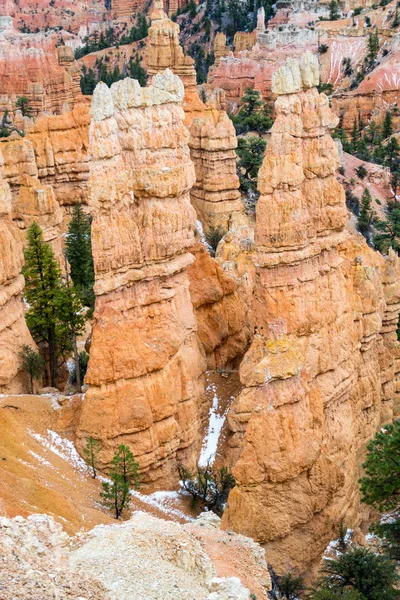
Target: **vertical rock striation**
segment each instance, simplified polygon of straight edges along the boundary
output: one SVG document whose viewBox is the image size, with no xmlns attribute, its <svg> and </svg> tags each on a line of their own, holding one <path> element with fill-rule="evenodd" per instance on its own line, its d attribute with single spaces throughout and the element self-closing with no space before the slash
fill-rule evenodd
<svg viewBox="0 0 400 600">
<path fill-rule="evenodd" d="M 20 272 L 23 264 L 22 246 L 18 232 L 11 219 L 11 195 L 9 187 L 2 177 L 3 158 L 0 153 L 0 289 L 0 393 L 19 393 L 27 391 L 27 378 L 21 372 L 19 353 L 25 344 L 35 347 L 25 322 L 23 307 L 22 293 L 24 286 L 24 279 Z"/>
<path fill-rule="evenodd" d="M 400 368 L 396 327 L 400 305 L 399 260 L 392 252 L 386 260 L 369 248 L 361 236 L 350 235 L 347 230 L 344 191 L 334 176 L 339 163 L 336 147 L 328 131 L 338 124 L 325 95 L 317 92 L 318 60 L 307 52 L 299 62 L 291 59 L 273 75 L 273 91 L 277 96 L 275 125 L 259 176 L 260 198 L 258 202 L 255 239 L 256 249 L 256 276 L 253 311 L 256 323 L 254 340 L 241 365 L 240 374 L 244 388 L 232 406 L 228 417 L 231 433 L 229 443 L 232 453 L 239 457 L 234 469 L 238 485 L 231 493 L 224 517 L 224 525 L 267 544 L 269 560 L 278 571 L 286 571 L 289 565 L 302 571 L 319 558 L 329 540 L 336 535 L 337 522 L 343 517 L 348 527 L 358 528 L 366 516 L 360 506 L 357 482 L 366 442 L 381 425 L 392 418 L 396 382 Z"/>
<path fill-rule="evenodd" d="M 206 411 L 202 375 L 206 365 L 197 340 L 195 319 L 190 299 L 187 268 L 194 259 L 188 250 L 193 246 L 195 214 L 189 200 L 189 193 L 194 181 L 194 168 L 190 160 L 187 130 L 183 124 L 184 114 L 181 106 L 184 90 L 180 79 L 169 70 L 155 76 L 151 86 L 141 89 L 137 81 L 128 79 L 113 84 L 111 89 L 101 82 L 94 92 L 91 110 L 90 141 L 91 168 L 89 184 L 91 209 L 93 216 L 92 237 L 96 279 L 95 287 L 96 303 L 89 367 L 85 381 L 89 384 L 77 433 L 82 447 L 87 436 L 92 435 L 102 442 L 102 466 L 109 464 L 116 446 L 121 443 L 129 444 L 148 480 L 157 480 L 158 487 L 175 481 L 177 457 L 192 467 L 197 457 L 200 426 Z"/>
</svg>

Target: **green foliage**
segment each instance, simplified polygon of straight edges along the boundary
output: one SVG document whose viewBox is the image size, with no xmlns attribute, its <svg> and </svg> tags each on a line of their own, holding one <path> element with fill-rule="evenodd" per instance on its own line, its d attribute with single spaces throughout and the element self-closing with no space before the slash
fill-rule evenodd
<svg viewBox="0 0 400 600">
<path fill-rule="evenodd" d="M 336 20 L 340 18 L 339 5 L 337 1 L 335 0 L 331 0 L 329 4 L 329 20 L 332 21 Z"/>
<path fill-rule="evenodd" d="M 205 467 L 197 467 L 197 472 L 194 476 L 180 464 L 178 466 L 179 474 L 183 487 L 192 497 L 194 506 L 200 503 L 202 507 L 212 511 L 221 516 L 224 510 L 230 491 L 236 484 L 235 479 L 227 467 L 223 467 L 218 470 L 213 470 L 212 466 L 208 463 Z"/>
<path fill-rule="evenodd" d="M 334 590 L 326 589 L 321 589 L 311 594 L 310 600 L 365 600 L 363 596 L 357 590 L 353 589 Z"/>
<path fill-rule="evenodd" d="M 96 75 L 93 69 L 88 69 L 84 64 L 82 68 L 82 73 L 80 79 L 80 85 L 82 94 L 87 95 L 92 95 L 95 88 L 98 82 Z"/>
<path fill-rule="evenodd" d="M 319 53 L 322 54 L 326 53 L 327 52 L 329 48 L 328 45 L 324 44 L 321 44 L 318 48 Z"/>
<path fill-rule="evenodd" d="M 393 28 L 395 28 L 399 26 L 400 22 L 399 14 L 398 9 L 398 7 L 396 6 L 394 15 L 393 20 L 391 26 Z"/>
<path fill-rule="evenodd" d="M 237 154 L 239 159 L 238 166 L 241 191 L 246 192 L 251 192 L 255 193 L 257 189 L 257 182 L 258 172 L 261 166 L 266 146 L 266 141 L 262 138 L 254 136 L 250 136 L 246 138 L 239 138 L 238 143 Z"/>
<path fill-rule="evenodd" d="M 19 109 L 24 117 L 33 117 L 33 110 L 32 106 L 31 106 L 28 98 L 24 96 L 18 96 L 16 102 L 16 108 Z"/>
<path fill-rule="evenodd" d="M 71 220 L 69 224 L 66 240 L 66 257 L 70 266 L 72 280 L 81 300 L 84 305 L 93 308 L 95 298 L 93 289 L 94 283 L 94 268 L 92 252 L 91 235 L 91 218 L 83 211 L 81 203 L 74 206 Z"/>
<path fill-rule="evenodd" d="M 196 41 L 191 44 L 189 50 L 189 55 L 193 58 L 195 62 L 196 78 L 197 84 L 201 85 L 207 81 L 208 72 L 210 67 L 214 62 L 215 58 L 212 52 L 206 55 L 204 49 L 204 45 Z"/>
<path fill-rule="evenodd" d="M 28 230 L 27 235 L 28 241 L 24 253 L 25 263 L 22 271 L 25 278 L 25 296 L 29 307 L 25 315 L 28 326 L 37 344 L 45 344 L 48 350 L 51 385 L 55 387 L 58 371 L 58 364 L 57 359 L 60 355 L 63 359 L 72 351 L 73 337 L 79 334 L 83 330 L 84 322 L 81 303 L 74 289 L 63 283 L 60 270 L 51 246 L 44 241 L 42 231 L 35 221 Z"/>
<path fill-rule="evenodd" d="M 321 572 L 321 576 L 318 583 L 318 589 L 336 592 L 343 592 L 348 589 L 358 591 L 362 600 L 394 600 L 399 598 L 399 593 L 394 587 L 399 580 L 396 570 L 396 565 L 383 555 L 377 555 L 365 548 L 354 548 L 332 560 L 325 560 Z"/>
<path fill-rule="evenodd" d="M 360 15 L 363 9 L 363 7 L 361 6 L 357 7 L 356 7 L 353 12 L 353 16 L 357 16 Z"/>
<path fill-rule="evenodd" d="M 356 173 L 359 178 L 363 180 L 366 176 L 368 172 L 367 171 L 367 170 L 363 164 L 362 164 L 356 169 Z"/>
<path fill-rule="evenodd" d="M 383 123 L 382 134 L 383 139 L 385 139 L 393 134 L 392 115 L 390 111 L 386 111 L 385 118 Z"/>
<path fill-rule="evenodd" d="M 92 470 L 92 477 L 96 478 L 97 473 L 96 468 L 97 461 L 99 453 L 101 450 L 101 444 L 90 435 L 83 450 L 85 460 Z"/>
<path fill-rule="evenodd" d="M 136 461 L 128 446 L 124 445 L 119 445 L 117 451 L 114 455 L 109 475 L 111 482 L 102 482 L 102 491 L 100 494 L 103 504 L 115 513 L 115 518 L 119 519 L 129 502 L 130 491 L 131 487 L 138 489 L 140 485 L 140 478 L 138 472 L 139 465 Z"/>
<path fill-rule="evenodd" d="M 343 58 L 342 63 L 345 76 L 351 76 L 353 72 L 353 70 L 351 66 L 351 58 L 347 57 L 348 58 Z"/>
<path fill-rule="evenodd" d="M 379 43 L 378 30 L 376 29 L 368 34 L 368 52 L 366 60 L 371 68 L 374 64 L 379 51 Z"/>
<path fill-rule="evenodd" d="M 300 595 L 304 592 L 305 588 L 302 578 L 297 576 L 290 572 L 278 577 L 278 583 L 279 589 L 282 599 L 289 600 L 297 600 Z"/>
<path fill-rule="evenodd" d="M 338 524 L 338 548 L 340 552 L 346 552 L 348 548 L 348 544 L 346 539 L 347 529 L 343 519 L 341 519 Z"/>
<path fill-rule="evenodd" d="M 400 204 L 396 202 L 389 202 L 386 209 L 386 218 L 382 220 L 375 219 L 374 224 L 376 231 L 375 235 L 373 237 L 373 241 L 376 248 L 382 253 L 386 254 L 391 246 L 399 255 L 400 251 Z"/>
<path fill-rule="evenodd" d="M 41 379 L 45 366 L 45 362 L 42 356 L 31 347 L 28 345 L 24 345 L 22 349 L 23 350 L 19 352 L 19 356 L 21 360 L 22 367 L 29 376 L 30 380 L 30 392 L 33 393 L 33 381 Z"/>
<path fill-rule="evenodd" d="M 141 87 L 145 87 L 147 82 L 147 73 L 145 69 L 141 66 L 140 62 L 140 58 L 137 53 L 134 60 L 131 56 L 129 64 L 131 78 L 138 80 Z"/>
<path fill-rule="evenodd" d="M 87 371 L 89 360 L 89 355 L 86 351 L 81 351 L 78 356 L 79 366 L 81 381 L 83 382 Z M 74 363 L 71 369 L 69 380 L 69 383 L 73 385 L 77 383 L 76 367 Z"/>
<path fill-rule="evenodd" d="M 375 436 L 367 445 L 367 455 L 363 467 L 365 471 L 365 475 L 359 480 L 362 497 L 362 501 L 380 511 L 385 511 L 392 510 L 397 507 L 400 496 L 400 421 L 396 421 L 392 424 L 388 424 L 380 431 Z"/>
<path fill-rule="evenodd" d="M 371 205 L 372 203 L 372 198 L 368 188 L 365 188 L 361 200 L 361 204 L 360 213 L 358 219 L 358 229 L 367 239 L 371 231 L 371 227 L 374 221 L 375 215 Z"/>
<path fill-rule="evenodd" d="M 240 109 L 237 115 L 232 118 L 236 131 L 237 135 L 243 134 L 252 131 L 256 131 L 260 135 L 270 129 L 273 123 L 269 109 L 263 100 L 259 91 L 247 86 L 244 94 L 241 99 L 240 105 Z"/>
<path fill-rule="evenodd" d="M 216 250 L 219 243 L 226 233 L 220 226 L 216 227 L 211 226 L 207 233 L 205 235 L 206 240 L 212 250 L 212 256 L 216 256 L 215 255 Z"/>
<path fill-rule="evenodd" d="M 358 197 L 354 195 L 350 189 L 346 188 L 345 192 L 346 198 L 346 205 L 349 210 L 356 216 L 358 217 L 360 214 L 360 203 Z"/>
</svg>

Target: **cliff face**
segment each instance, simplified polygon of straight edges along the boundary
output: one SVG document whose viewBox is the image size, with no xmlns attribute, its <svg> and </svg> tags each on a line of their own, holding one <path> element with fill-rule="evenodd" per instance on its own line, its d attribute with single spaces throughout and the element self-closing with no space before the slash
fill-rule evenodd
<svg viewBox="0 0 400 600">
<path fill-rule="evenodd" d="M 92 237 L 96 279 L 96 305 L 89 366 L 85 381 L 89 384 L 78 430 L 81 447 L 89 434 L 102 441 L 101 464 L 107 466 L 118 443 L 128 443 L 147 477 L 163 485 L 175 479 L 177 455 L 192 467 L 196 459 L 200 425 L 206 410 L 201 377 L 206 365 L 196 338 L 196 323 L 190 300 L 187 268 L 194 259 L 188 250 L 193 245 L 195 215 L 189 200 L 189 191 L 194 181 L 194 171 L 187 144 L 187 131 L 183 124 L 184 114 L 180 104 L 184 93 L 181 81 L 168 70 L 163 74 L 156 75 L 151 86 L 141 89 L 137 81 L 127 79 L 112 85 L 111 90 L 101 82 L 94 92 L 91 111 L 90 140 L 91 167 L 89 184 L 91 209 L 93 216 Z"/>
<path fill-rule="evenodd" d="M 396 392 L 394 385 L 399 369 L 396 327 L 400 305 L 399 260 L 392 252 L 387 259 L 369 249 L 360 235 L 352 236 L 347 231 L 344 191 L 334 176 L 339 163 L 336 147 L 328 132 L 339 121 L 330 110 L 327 96 L 317 93 L 318 61 L 308 53 L 299 62 L 290 60 L 274 74 L 273 91 L 277 96 L 276 119 L 259 177 L 260 198 L 258 202 L 255 240 L 256 248 L 256 276 L 253 309 L 256 324 L 254 340 L 240 367 L 241 382 L 245 387 L 235 401 L 228 416 L 231 434 L 228 446 L 240 455 L 234 469 L 237 486 L 231 493 L 224 519 L 225 526 L 247 534 L 268 545 L 269 560 L 277 570 L 286 571 L 288 566 L 303 570 L 316 560 L 335 534 L 338 522 L 343 516 L 347 526 L 357 528 L 365 516 L 359 505 L 357 482 L 366 442 L 382 424 L 391 420 Z"/>
<path fill-rule="evenodd" d="M 21 373 L 19 353 L 25 344 L 35 347 L 24 319 L 22 293 L 24 286 L 24 277 L 20 274 L 23 263 L 22 246 L 18 232 L 11 219 L 11 196 L 9 187 L 2 177 L 3 158 L 0 153 L 0 289 L 0 393 L 18 393 L 26 391 L 28 382 L 25 374 Z"/>
<path fill-rule="evenodd" d="M 74 205 L 79 202 L 87 204 L 87 182 L 89 175 L 88 140 L 89 116 L 89 106 L 81 105 L 64 115 L 40 117 L 32 126 L 28 134 L 24 137 L 7 138 L 1 142 L 1 148 L 4 155 L 4 176 L 11 188 L 13 199 L 13 218 L 17 220 L 19 228 L 25 229 L 30 225 L 31 217 L 35 218 L 44 230 L 58 226 L 60 231 L 65 231 L 67 221 Z M 47 199 L 44 203 L 39 199 L 38 194 Z M 49 233 L 48 241 L 56 236 Z M 28 201 L 28 187 L 31 193 Z"/>
<path fill-rule="evenodd" d="M 58 39 L 56 34 L 24 34 L 13 29 L 13 21 L 11 17 L 0 17 L 0 87 L 1 91 L 0 102 L 0 111 L 8 110 L 11 117 L 16 109 L 16 101 L 18 96 L 27 96 L 34 111 L 34 115 L 38 116 L 44 112 L 59 114 L 67 109 L 71 110 L 75 104 L 83 99 L 80 89 L 79 80 L 80 73 L 75 64 L 72 48 L 64 46 L 56 47 Z"/>
</svg>

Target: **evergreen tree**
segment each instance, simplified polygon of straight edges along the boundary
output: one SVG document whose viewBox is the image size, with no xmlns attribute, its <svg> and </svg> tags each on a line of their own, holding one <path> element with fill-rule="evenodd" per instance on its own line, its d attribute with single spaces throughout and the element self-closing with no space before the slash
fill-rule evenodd
<svg viewBox="0 0 400 600">
<path fill-rule="evenodd" d="M 358 147 L 358 143 L 360 139 L 360 131 L 358 125 L 357 118 L 354 118 L 353 125 L 351 132 L 351 139 L 352 153 L 356 152 Z"/>
<path fill-rule="evenodd" d="M 112 465 L 110 471 L 110 482 L 102 482 L 102 491 L 100 494 L 103 502 L 106 507 L 115 512 L 115 518 L 118 519 L 122 514 L 124 509 L 129 502 L 129 496 L 131 487 L 139 488 L 140 480 L 138 472 L 139 465 L 136 461 L 128 446 L 124 445 L 120 445 L 112 460 Z"/>
<path fill-rule="evenodd" d="M 367 455 L 363 467 L 365 471 L 365 475 L 360 480 L 360 489 L 362 496 L 362 501 L 382 512 L 392 510 L 398 507 L 400 499 L 400 421 L 396 421 L 392 424 L 388 424 L 380 431 L 375 436 L 367 445 Z"/>
<path fill-rule="evenodd" d="M 134 61 L 132 56 L 130 59 L 130 75 L 132 79 L 137 79 L 141 87 L 145 87 L 147 82 L 147 75 L 146 71 L 140 64 L 140 59 L 137 53 Z"/>
<path fill-rule="evenodd" d="M 339 7 L 339 3 L 335 0 L 331 0 L 329 4 L 329 20 L 332 21 L 336 20 L 340 18 Z"/>
<path fill-rule="evenodd" d="M 52 249 L 44 240 L 42 232 L 38 224 L 34 222 L 30 227 L 27 234 L 28 242 L 24 251 L 25 263 L 22 271 L 25 278 L 25 295 L 29 308 L 26 314 L 26 320 L 29 328 L 34 338 L 37 343 L 46 343 L 48 348 L 51 385 L 55 388 L 58 370 L 57 359 L 57 347 L 56 330 L 58 323 L 58 295 L 61 278 L 61 273 Z"/>
<path fill-rule="evenodd" d="M 268 130 L 272 126 L 273 122 L 271 118 L 269 109 L 264 102 L 259 91 L 252 88 L 248 87 L 241 99 L 240 109 L 237 115 L 233 117 L 233 122 L 235 126 L 237 134 L 246 133 L 250 131 L 257 131 L 260 136 Z"/>
<path fill-rule="evenodd" d="M 16 101 L 16 108 L 19 109 L 24 117 L 30 117 L 30 119 L 33 115 L 33 110 L 32 106 L 31 106 L 28 98 L 24 96 L 19 96 Z"/>
<path fill-rule="evenodd" d="M 41 379 L 45 366 L 45 362 L 42 356 L 32 348 L 28 345 L 24 345 L 22 350 L 19 354 L 23 368 L 29 376 L 30 380 L 30 393 L 34 394 L 33 393 L 33 381 Z"/>
<path fill-rule="evenodd" d="M 373 33 L 369 33 L 368 38 L 368 52 L 367 59 L 371 67 L 374 63 L 379 51 L 379 42 L 378 31 L 376 28 Z"/>
<path fill-rule="evenodd" d="M 393 134 L 392 115 L 390 111 L 386 111 L 385 118 L 383 124 L 382 133 L 382 137 L 385 139 L 389 137 Z"/>
<path fill-rule="evenodd" d="M 395 10 L 395 11 L 393 19 L 391 26 L 393 28 L 395 28 L 399 26 L 400 22 L 399 14 L 397 4 Z"/>
<path fill-rule="evenodd" d="M 303 581 L 301 577 L 297 576 L 290 572 L 289 572 L 279 577 L 278 581 L 278 585 L 281 596 L 282 599 L 289 600 L 297 600 L 305 589 Z"/>
<path fill-rule="evenodd" d="M 255 192 L 257 187 L 257 182 L 258 172 L 261 166 L 266 146 L 266 142 L 263 138 L 252 136 L 245 138 L 239 138 L 238 143 L 237 154 L 239 159 L 238 164 L 241 187 L 243 191 L 251 191 Z"/>
<path fill-rule="evenodd" d="M 356 156 L 360 159 L 364 161 L 370 161 L 371 155 L 370 157 L 370 153 L 366 140 L 363 138 L 358 142 Z"/>
<path fill-rule="evenodd" d="M 321 575 L 318 585 L 319 589 L 341 592 L 347 589 L 352 589 L 359 592 L 361 600 L 397 600 L 400 596 L 395 587 L 399 580 L 396 570 L 396 565 L 385 556 L 376 554 L 366 548 L 354 548 L 341 555 L 336 559 L 325 560 L 321 571 Z"/>
<path fill-rule="evenodd" d="M 365 188 L 362 196 L 361 201 L 360 214 L 358 218 L 358 228 L 361 233 L 368 239 L 369 234 L 371 230 L 371 226 L 374 220 L 375 215 L 371 205 L 372 203 L 372 198 L 368 188 Z"/>
<path fill-rule="evenodd" d="M 77 386 L 77 391 L 81 392 L 81 378 L 79 360 L 79 356 L 77 346 L 77 337 L 82 334 L 84 330 L 85 320 L 82 311 L 82 304 L 74 288 L 70 285 L 67 277 L 67 283 L 59 286 L 56 301 L 57 315 L 58 319 L 57 332 L 57 339 L 60 347 L 63 347 L 65 353 L 69 353 L 71 346 L 73 351 L 74 357 Z"/>
<path fill-rule="evenodd" d="M 72 280 L 75 287 L 83 304 L 92 308 L 94 307 L 94 268 L 92 252 L 91 235 L 91 222 L 90 217 L 83 211 L 81 203 L 74 206 L 71 220 L 69 224 L 66 242 L 66 257 L 70 266 Z"/>
<path fill-rule="evenodd" d="M 83 448 L 83 453 L 86 461 L 90 466 L 92 470 L 92 477 L 96 478 L 97 473 L 96 468 L 98 456 L 101 449 L 101 444 L 97 440 L 90 436 L 87 441 L 84 450 Z"/>
</svg>

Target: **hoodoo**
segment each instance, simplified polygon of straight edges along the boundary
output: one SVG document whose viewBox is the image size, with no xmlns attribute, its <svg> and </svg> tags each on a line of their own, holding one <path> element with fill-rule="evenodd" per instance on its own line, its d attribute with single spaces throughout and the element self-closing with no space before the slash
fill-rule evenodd
<svg viewBox="0 0 400 600">
<path fill-rule="evenodd" d="M 331 111 L 327 97 L 316 90 L 319 80 L 317 59 L 307 52 L 300 61 L 290 59 L 273 75 L 273 91 L 278 97 L 275 106 L 276 118 L 260 174 L 255 236 L 256 252 L 256 278 L 253 307 L 256 330 L 253 342 L 240 367 L 240 376 L 244 388 L 234 403 L 228 416 L 231 432 L 230 447 L 242 449 L 234 470 L 237 487 L 231 492 L 224 518 L 224 526 L 249 535 L 266 545 L 270 563 L 281 572 L 289 566 L 302 570 L 320 557 L 329 540 L 336 537 L 337 523 L 344 517 L 349 527 L 357 528 L 366 515 L 360 508 L 357 486 L 365 444 L 381 426 L 392 418 L 396 389 L 393 384 L 400 369 L 396 330 L 400 305 L 399 259 L 392 251 L 386 259 L 369 248 L 361 236 L 347 230 L 344 191 L 334 175 L 339 163 L 336 146 L 329 132 L 339 121 Z"/>
</svg>

